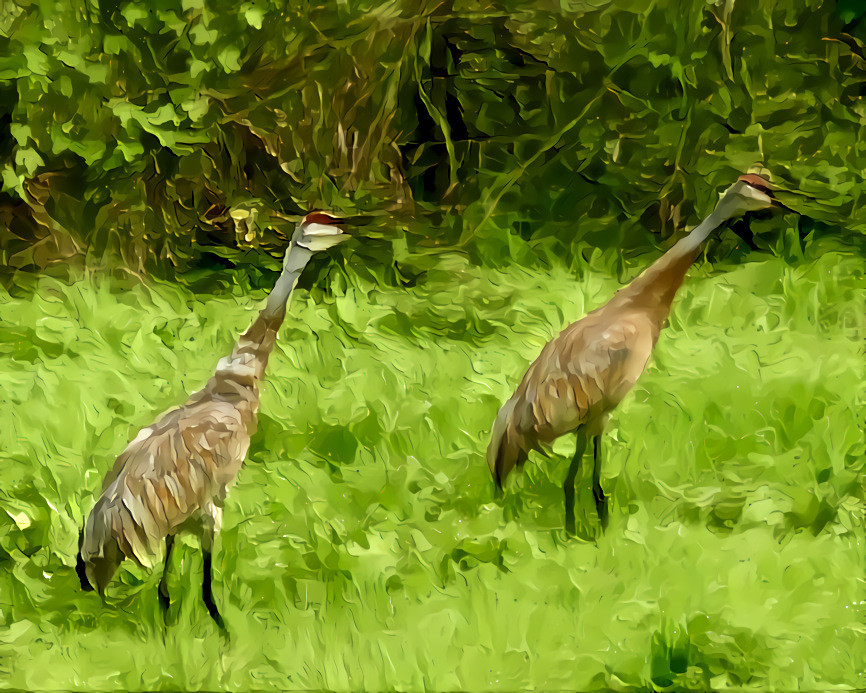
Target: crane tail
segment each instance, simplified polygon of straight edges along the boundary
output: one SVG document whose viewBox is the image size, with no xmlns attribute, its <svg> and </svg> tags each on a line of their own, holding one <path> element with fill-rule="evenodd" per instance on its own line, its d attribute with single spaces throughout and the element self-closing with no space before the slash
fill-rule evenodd
<svg viewBox="0 0 866 693">
<path fill-rule="evenodd" d="M 487 462 L 496 485 L 499 490 L 503 489 L 506 478 L 515 466 L 521 467 L 527 458 L 527 453 L 518 442 L 513 419 L 513 414 L 516 403 L 512 398 L 503 405 L 499 411 L 492 427 L 491 438 L 487 452 Z"/>
<path fill-rule="evenodd" d="M 83 591 L 91 591 L 96 590 L 100 595 L 104 595 L 105 589 L 125 556 L 122 553 L 116 540 L 111 537 L 102 547 L 102 553 L 88 556 L 84 550 L 79 552 L 76 563 L 76 569 Z"/>
<path fill-rule="evenodd" d="M 96 590 L 103 596 L 106 587 L 125 556 L 115 532 L 117 509 L 104 498 L 100 498 L 87 520 L 80 534 L 78 555 L 76 561 L 76 571 L 84 591 Z"/>
</svg>

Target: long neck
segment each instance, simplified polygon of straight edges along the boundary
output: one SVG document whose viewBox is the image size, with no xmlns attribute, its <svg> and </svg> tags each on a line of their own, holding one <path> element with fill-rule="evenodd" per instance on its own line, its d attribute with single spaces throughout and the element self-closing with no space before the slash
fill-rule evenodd
<svg viewBox="0 0 866 693">
<path fill-rule="evenodd" d="M 273 349 L 278 331 L 284 319 L 288 301 L 300 275 L 312 255 L 311 251 L 292 244 L 284 263 L 284 268 L 268 298 L 266 305 L 251 325 L 239 338 L 229 358 L 222 360 L 217 368 L 221 371 L 230 372 L 235 379 L 250 379 L 260 380 L 264 375 L 270 354 Z"/>
<path fill-rule="evenodd" d="M 265 308 L 261 311 L 260 316 L 266 319 L 277 319 L 281 323 L 284 318 L 288 301 L 301 273 L 302 267 L 301 268 L 293 269 L 284 268 L 268 297 Z"/>
<path fill-rule="evenodd" d="M 674 297 L 682 283 L 688 269 L 700 253 L 701 246 L 710 234 L 729 218 L 718 206 L 705 220 L 671 248 L 626 287 L 619 291 L 614 299 L 618 302 L 650 312 L 659 324 L 667 318 Z"/>
</svg>

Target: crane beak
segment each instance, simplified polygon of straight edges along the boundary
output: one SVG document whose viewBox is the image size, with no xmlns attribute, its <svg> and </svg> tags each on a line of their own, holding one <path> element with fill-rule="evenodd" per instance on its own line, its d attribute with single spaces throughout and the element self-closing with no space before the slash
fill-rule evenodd
<svg viewBox="0 0 866 693">
<path fill-rule="evenodd" d="M 791 191 L 780 189 L 776 189 L 770 196 L 773 202 L 773 207 L 788 212 L 799 214 L 799 212 L 781 200 L 797 205 L 796 204 L 797 196 L 802 195 L 795 191 Z"/>
<path fill-rule="evenodd" d="M 791 198 L 802 194 L 795 190 L 786 189 L 776 184 L 772 184 L 767 180 L 761 176 L 753 174 L 746 174 L 738 178 L 738 182 L 741 181 L 759 190 L 771 199 L 772 204 L 772 208 L 784 210 L 790 212 L 799 213 L 794 209 L 784 202 L 783 200 L 791 201 Z M 782 199 L 779 196 L 781 193 Z"/>
<path fill-rule="evenodd" d="M 371 215 L 367 215 L 335 216 L 331 215 L 332 223 L 339 229 L 340 233 L 336 237 L 341 242 L 347 239 L 359 235 L 351 233 L 351 229 L 364 226 L 370 224 L 375 218 Z"/>
<path fill-rule="evenodd" d="M 347 231 L 347 227 L 354 227 L 363 225 L 371 222 L 374 217 L 367 215 L 337 216 L 329 212 L 315 211 L 306 215 L 300 227 L 302 235 L 294 241 L 298 246 L 314 252 L 322 251 L 337 245 L 353 237 L 353 235 Z"/>
<path fill-rule="evenodd" d="M 340 219 L 340 224 L 352 227 L 361 227 L 370 224 L 375 218 L 371 215 L 352 215 L 354 216 L 342 217 Z"/>
</svg>

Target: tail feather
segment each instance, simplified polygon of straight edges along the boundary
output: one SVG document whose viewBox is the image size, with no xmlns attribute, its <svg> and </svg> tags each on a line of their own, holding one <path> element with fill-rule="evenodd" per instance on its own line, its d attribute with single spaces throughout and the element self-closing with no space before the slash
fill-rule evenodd
<svg viewBox="0 0 866 693">
<path fill-rule="evenodd" d="M 508 475 L 515 466 L 520 467 L 527 458 L 527 453 L 519 442 L 520 438 L 515 429 L 513 414 L 516 403 L 512 398 L 502 406 L 498 413 L 491 432 L 491 439 L 487 451 L 487 461 L 496 486 L 501 490 Z"/>
<path fill-rule="evenodd" d="M 112 507 L 104 498 L 100 498 L 87 520 L 80 534 L 79 541 L 79 550 L 76 562 L 76 570 L 83 590 L 88 591 L 96 590 L 102 595 L 120 563 L 122 562 L 125 556 L 112 529 Z"/>
<path fill-rule="evenodd" d="M 104 595 L 105 590 L 117 568 L 124 558 L 116 541 L 112 537 L 102 547 L 102 554 L 87 555 L 83 550 L 79 551 L 76 563 L 76 571 L 80 580 L 82 590 L 87 591 L 97 590 L 100 595 Z"/>
</svg>

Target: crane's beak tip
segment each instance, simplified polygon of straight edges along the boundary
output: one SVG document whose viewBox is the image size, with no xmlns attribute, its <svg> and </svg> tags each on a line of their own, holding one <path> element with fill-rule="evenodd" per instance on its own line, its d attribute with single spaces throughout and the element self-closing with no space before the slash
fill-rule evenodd
<svg viewBox="0 0 866 693">
<path fill-rule="evenodd" d="M 374 219 L 373 215 L 358 214 L 340 219 L 342 223 L 354 227 L 365 226 L 370 224 Z"/>
</svg>

